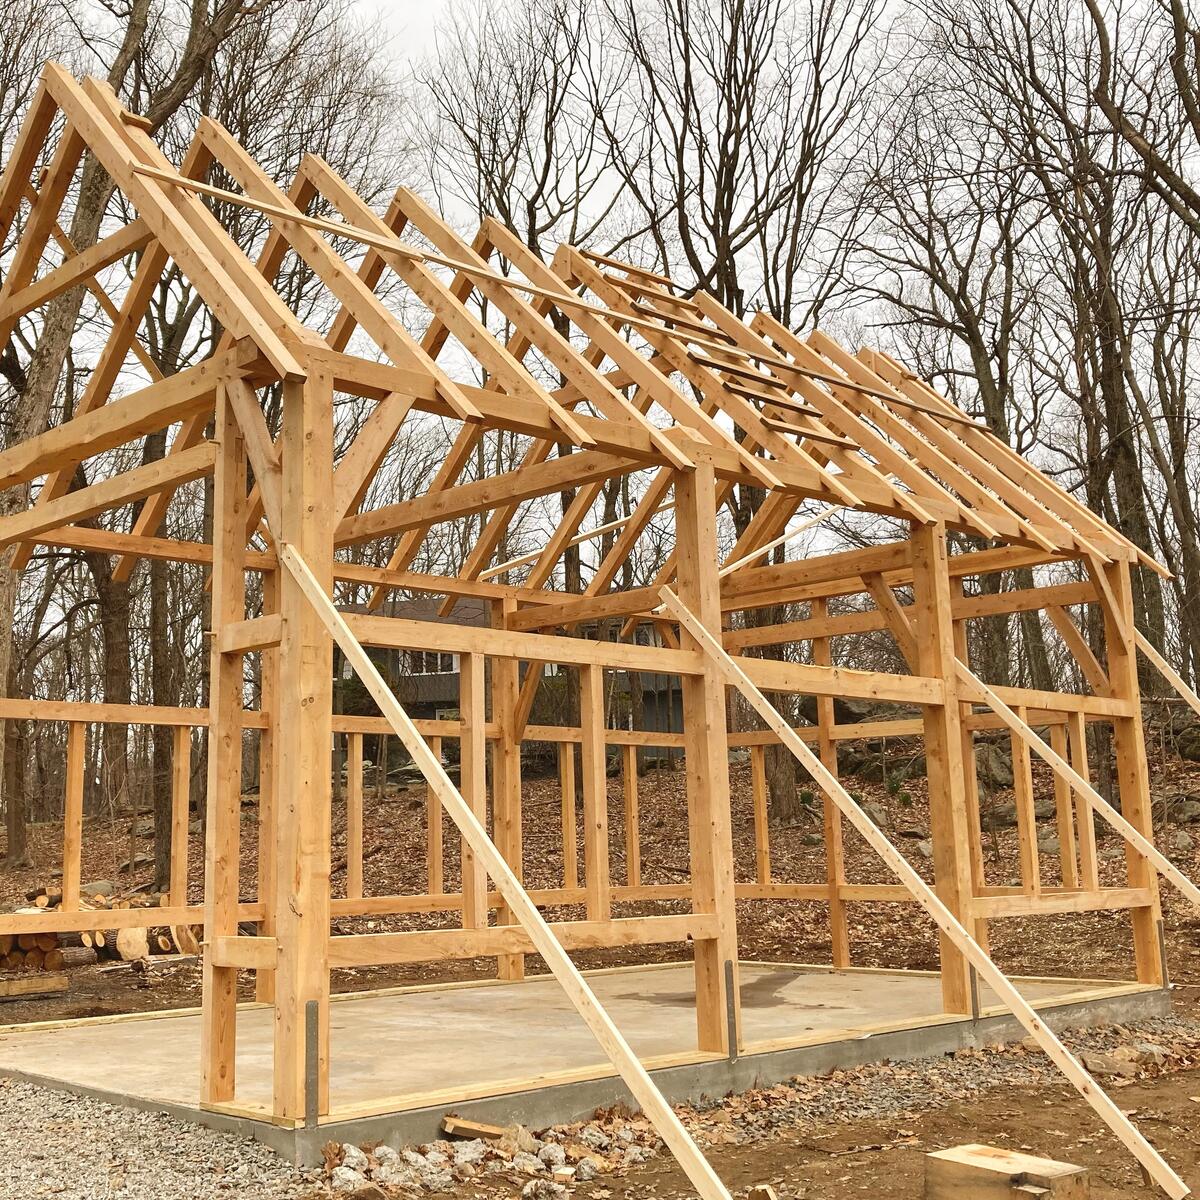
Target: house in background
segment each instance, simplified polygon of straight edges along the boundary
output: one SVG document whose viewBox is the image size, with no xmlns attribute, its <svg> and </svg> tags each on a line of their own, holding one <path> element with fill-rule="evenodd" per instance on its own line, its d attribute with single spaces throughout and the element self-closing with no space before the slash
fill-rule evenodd
<svg viewBox="0 0 1200 1200">
<path fill-rule="evenodd" d="M 459 655 L 435 651 L 372 648 L 368 651 L 410 716 L 416 719 L 456 719 L 459 711 Z M 638 673 L 635 686 L 632 675 L 622 671 L 607 672 L 613 690 L 608 722 L 610 726 L 679 733 L 683 730 L 682 694 L 677 680 L 667 675 Z M 440 615 L 441 598 L 419 597 L 395 601 L 387 610 L 390 617 L 464 626 L 490 627 L 490 606 L 486 601 L 461 596 L 450 616 Z M 545 678 L 531 716 L 534 724 L 568 724 L 568 674 L 551 662 L 541 666 Z M 374 702 L 339 655 L 335 659 L 335 695 L 343 700 L 339 711 L 359 715 L 376 714 Z M 643 766 L 658 760 L 674 761 L 679 753 L 671 748 L 639 748 L 639 763 Z M 646 642 L 658 636 L 645 626 L 639 632 L 639 640 Z M 640 689 L 641 713 L 635 718 L 634 686 Z M 535 745 L 526 742 L 525 755 L 531 755 Z M 553 686 L 556 679 L 562 679 L 562 688 Z"/>
</svg>

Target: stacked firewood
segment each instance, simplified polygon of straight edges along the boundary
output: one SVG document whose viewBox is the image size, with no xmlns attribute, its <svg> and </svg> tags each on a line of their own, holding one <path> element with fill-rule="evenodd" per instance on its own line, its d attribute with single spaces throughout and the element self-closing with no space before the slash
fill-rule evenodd
<svg viewBox="0 0 1200 1200">
<path fill-rule="evenodd" d="M 61 971 L 66 963 L 65 952 L 60 943 L 60 935 L 53 932 L 0 934 L 0 970 L 37 972 L 42 971 Z"/>
<path fill-rule="evenodd" d="M 20 942 L 39 939 L 52 940 L 58 953 L 57 966 L 49 969 L 94 963 L 99 959 L 117 959 L 129 962 L 147 958 L 153 954 L 196 953 L 196 939 L 189 927 L 153 926 L 94 930 L 81 932 L 20 935 Z M 81 911 L 115 911 L 161 907 L 170 903 L 166 894 L 152 893 L 113 895 L 108 884 L 85 885 L 79 906 Z M 62 909 L 62 893 L 46 886 L 25 893 L 30 906 L 17 912 L 45 914 L 48 929 L 53 928 L 53 913 Z M 8 965 L 0 957 L 0 970 Z M 22 964 L 14 962 L 9 969 L 19 968 Z"/>
</svg>

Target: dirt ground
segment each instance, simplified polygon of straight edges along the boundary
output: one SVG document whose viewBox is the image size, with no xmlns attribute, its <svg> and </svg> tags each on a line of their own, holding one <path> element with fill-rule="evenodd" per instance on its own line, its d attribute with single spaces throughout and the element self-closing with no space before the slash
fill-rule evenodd
<svg viewBox="0 0 1200 1200">
<path fill-rule="evenodd" d="M 888 1118 L 787 1124 L 746 1144 L 707 1144 L 720 1174 L 734 1187 L 771 1182 L 781 1197 L 920 1196 L 924 1152 L 966 1141 L 980 1141 L 1056 1155 L 1094 1168 L 1093 1197 L 1154 1195 L 1140 1180 L 1137 1168 L 1084 1104 L 1047 1068 L 1028 1087 L 1006 1082 L 941 1108 L 922 1107 Z M 1131 978 L 1130 921 L 1119 913 L 993 922 L 993 954 L 1010 973 L 1098 978 Z M 157 965 L 145 975 L 110 964 L 72 970 L 70 990 L 59 998 L 7 1003 L 0 1010 L 0 1024 L 198 1005 L 201 980 L 196 962 Z M 368 794 L 365 839 L 368 894 L 424 891 L 424 788 L 412 787 L 380 797 Z M 1200 1187 L 1200 1061 L 1170 1073 L 1127 1083 L 1118 1098 L 1191 1184 Z M 828 913 L 823 903 L 745 902 L 738 905 L 741 954 L 746 959 L 820 963 L 829 961 Z M 855 966 L 936 968 L 934 928 L 907 905 L 851 905 L 851 941 Z M 646 883 L 680 881 L 678 847 L 686 840 L 685 780 L 681 772 L 651 771 L 640 780 L 642 876 Z M 526 883 L 536 887 L 561 883 L 557 781 L 531 778 L 525 786 Z M 1168 954 L 1180 1014 L 1200 1024 L 1200 922 L 1183 900 L 1163 889 Z M 928 878 L 932 867 L 918 846 L 929 830 L 923 779 L 897 789 L 850 780 L 848 786 L 883 809 L 889 833 Z M 149 838 L 130 838 L 130 818 L 91 820 L 85 836 L 84 879 L 114 879 L 121 891 L 149 884 L 148 867 L 122 874 L 117 867 L 134 852 L 149 853 Z M 817 882 L 824 876 L 819 813 L 772 833 L 773 876 L 782 881 Z M 575 1189 L 596 1200 L 691 1194 L 668 1155 Z M 336 972 L 333 986 L 339 991 L 488 976 L 495 972 L 492 960 Z M 0 907 L 20 905 L 27 889 L 53 882 L 62 832 L 50 823 L 32 830 L 33 865 L 19 871 L 0 871 Z M 732 780 L 739 879 L 754 877 L 749 769 L 735 765 Z M 1016 832 L 1007 830 L 985 838 L 990 882 L 1016 882 Z M 1155 766 L 1155 798 L 1200 792 L 1200 769 L 1170 762 Z M 868 846 L 850 829 L 846 837 L 848 876 L 852 882 L 890 882 Z M 338 922 L 338 932 L 453 925 L 453 913 Z M 651 948 L 579 955 L 577 962 L 587 967 L 682 957 L 682 948 Z M 1188 875 L 1200 875 L 1200 834 L 1181 852 L 1179 828 L 1165 823 L 1158 831 L 1160 845 Z M 609 812 L 614 880 L 622 881 L 625 864 L 621 780 L 612 779 Z M 256 810 L 251 796 L 243 807 L 243 878 L 254 879 Z M 1100 836 L 1102 877 L 1106 883 L 1122 883 L 1123 859 L 1115 839 Z M 335 803 L 335 895 L 344 877 L 344 820 Z M 202 845 L 197 832 L 191 843 L 190 899 L 200 901 Z M 446 828 L 446 888 L 454 891 L 458 874 L 456 837 Z M 620 915 L 678 910 L 677 904 L 617 905 Z M 1058 883 L 1057 863 L 1047 854 L 1042 863 L 1045 883 Z M 1039 795 L 1050 791 L 1048 773 L 1034 767 Z M 551 920 L 577 917 L 577 909 L 548 912 Z"/>
</svg>

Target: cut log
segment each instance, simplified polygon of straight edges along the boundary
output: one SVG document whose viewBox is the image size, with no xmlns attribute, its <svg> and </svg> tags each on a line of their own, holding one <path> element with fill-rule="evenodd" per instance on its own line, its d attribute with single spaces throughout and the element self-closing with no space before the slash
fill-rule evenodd
<svg viewBox="0 0 1200 1200">
<path fill-rule="evenodd" d="M 115 941 L 116 955 L 123 961 L 129 962 L 148 957 L 149 953 L 149 940 L 147 930 L 143 928 L 125 928 L 117 931 Z"/>
<path fill-rule="evenodd" d="M 199 938 L 193 927 L 186 925 L 170 926 L 170 934 L 178 951 L 185 955 L 198 955 L 200 947 Z"/>
<path fill-rule="evenodd" d="M 48 952 L 58 948 L 59 944 L 58 934 L 51 932 L 41 933 L 36 935 L 36 947 L 44 952 Z"/>
<path fill-rule="evenodd" d="M 63 947 L 58 953 L 62 956 L 64 968 L 70 968 L 94 965 L 98 959 L 97 953 L 92 947 Z"/>
<path fill-rule="evenodd" d="M 2 958 L 11 951 L 15 943 L 15 935 L 7 933 L 5 934 L 0 934 L 0 958 Z"/>
<path fill-rule="evenodd" d="M 44 964 L 45 952 L 36 946 L 25 952 L 23 968 L 27 971 L 42 971 Z"/>
<path fill-rule="evenodd" d="M 60 948 L 56 947 L 45 952 L 42 967 L 44 971 L 53 972 L 61 971 L 65 964 L 65 952 Z"/>
</svg>

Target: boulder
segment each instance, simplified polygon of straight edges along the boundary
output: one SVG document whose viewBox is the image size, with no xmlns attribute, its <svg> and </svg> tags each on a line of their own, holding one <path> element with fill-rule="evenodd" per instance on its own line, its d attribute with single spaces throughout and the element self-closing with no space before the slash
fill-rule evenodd
<svg viewBox="0 0 1200 1200">
<path fill-rule="evenodd" d="M 1006 789 L 1013 784 L 1013 771 L 1011 753 L 1002 743 L 983 742 L 975 747 L 976 771 L 980 787 L 987 793 Z"/>
<path fill-rule="evenodd" d="M 1187 761 L 1200 761 L 1200 724 L 1192 724 L 1184 729 L 1177 737 L 1176 744 L 1179 755 Z"/>
<path fill-rule="evenodd" d="M 875 825 L 884 830 L 889 825 L 888 815 L 881 805 L 873 801 L 865 801 L 861 805 L 862 810 Z"/>
</svg>

